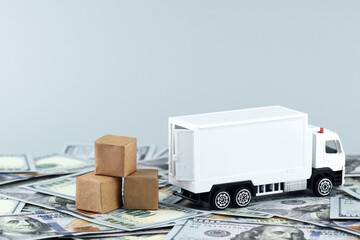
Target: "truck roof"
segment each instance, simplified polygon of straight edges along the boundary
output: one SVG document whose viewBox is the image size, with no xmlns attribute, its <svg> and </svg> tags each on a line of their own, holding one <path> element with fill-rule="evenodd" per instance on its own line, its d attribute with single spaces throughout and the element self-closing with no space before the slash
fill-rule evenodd
<svg viewBox="0 0 360 240">
<path fill-rule="evenodd" d="M 170 119 L 168 120 L 183 127 L 190 128 L 201 128 L 221 126 L 236 124 L 242 124 L 246 123 L 268 121 L 275 120 L 296 118 L 303 117 L 307 117 L 306 113 L 301 112 L 280 106 L 269 106 L 267 107 L 253 108 L 238 110 L 219 112 L 191 115 L 181 116 L 168 118 Z"/>
</svg>

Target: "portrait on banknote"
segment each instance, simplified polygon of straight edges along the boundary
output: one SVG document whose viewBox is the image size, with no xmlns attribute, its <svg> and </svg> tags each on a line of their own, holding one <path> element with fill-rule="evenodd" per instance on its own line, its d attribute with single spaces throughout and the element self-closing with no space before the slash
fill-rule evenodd
<svg viewBox="0 0 360 240">
<path fill-rule="evenodd" d="M 304 215 L 308 214 L 309 215 L 311 219 L 328 220 L 329 220 L 330 214 L 330 205 L 328 204 L 313 204 L 315 205 L 310 205 L 299 207 L 294 208 L 293 210 L 304 214 Z"/>
<path fill-rule="evenodd" d="M 303 222 L 311 223 L 322 226 L 326 226 L 330 224 L 330 203 L 329 198 L 289 198 L 291 199 L 276 200 L 272 201 L 262 202 L 256 205 L 249 207 L 249 209 L 257 211 L 262 211 L 274 214 L 274 215 L 302 221 Z"/>
<path fill-rule="evenodd" d="M 304 233 L 302 230 L 295 227 L 287 226 L 274 226 L 268 225 L 270 226 L 258 226 L 246 231 L 240 233 L 235 236 L 236 237 L 231 238 L 231 240 L 275 240 L 279 239 L 300 240 L 305 240 Z"/>
<path fill-rule="evenodd" d="M 37 219 L 26 216 L 4 216 L 0 217 L 0 234 L 1 238 L 0 239 L 12 239 L 17 238 L 16 235 L 20 235 L 17 237 L 21 237 L 21 235 L 37 235 L 45 233 L 49 234 L 48 233 L 52 230 L 49 226 L 49 225 L 38 220 Z"/>
</svg>

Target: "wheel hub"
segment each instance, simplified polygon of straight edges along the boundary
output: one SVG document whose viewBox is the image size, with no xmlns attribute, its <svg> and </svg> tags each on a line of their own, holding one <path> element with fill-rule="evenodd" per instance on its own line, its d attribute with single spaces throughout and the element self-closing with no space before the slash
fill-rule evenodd
<svg viewBox="0 0 360 240">
<path fill-rule="evenodd" d="M 246 206 L 251 200 L 251 193 L 246 189 L 242 189 L 244 190 L 240 190 L 237 194 L 236 199 L 238 205 L 241 206 Z"/>
<path fill-rule="evenodd" d="M 226 192 L 220 192 L 216 197 L 216 206 L 222 209 L 227 207 L 229 205 L 230 201 L 230 195 Z"/>
<path fill-rule="evenodd" d="M 320 181 L 318 189 L 319 189 L 320 194 L 325 195 L 329 194 L 330 193 L 332 189 L 332 185 L 331 181 L 327 179 L 322 179 L 324 180 Z"/>
</svg>

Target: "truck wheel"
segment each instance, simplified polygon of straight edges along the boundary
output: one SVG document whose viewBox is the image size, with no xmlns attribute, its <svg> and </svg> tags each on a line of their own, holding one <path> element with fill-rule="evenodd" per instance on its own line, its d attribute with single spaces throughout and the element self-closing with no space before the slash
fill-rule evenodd
<svg viewBox="0 0 360 240">
<path fill-rule="evenodd" d="M 315 182 L 314 189 L 313 188 L 314 192 L 317 196 L 328 196 L 331 192 L 333 188 L 333 184 L 331 180 L 327 177 L 321 177 Z"/>
<path fill-rule="evenodd" d="M 241 187 L 235 192 L 233 200 L 234 202 L 237 207 L 244 207 L 248 205 L 251 201 L 252 197 L 251 193 L 249 189 L 245 187 Z"/>
<path fill-rule="evenodd" d="M 228 191 L 224 189 L 220 189 L 216 191 L 212 195 L 210 201 L 211 201 L 211 205 L 213 209 L 222 210 L 228 207 L 231 201 L 231 199 L 230 195 Z"/>
</svg>

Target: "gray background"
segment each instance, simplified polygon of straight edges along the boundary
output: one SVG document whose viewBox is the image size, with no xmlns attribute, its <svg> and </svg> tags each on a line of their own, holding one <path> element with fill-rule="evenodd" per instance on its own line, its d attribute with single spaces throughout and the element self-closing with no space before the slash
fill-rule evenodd
<svg viewBox="0 0 360 240">
<path fill-rule="evenodd" d="M 137 137 L 139 142 L 167 146 L 167 117 L 172 116 L 273 105 L 282 105 L 309 113 L 310 123 L 323 126 L 338 132 L 347 153 L 360 153 L 358 141 L 360 133 L 358 103 L 360 68 L 360 1 L 354 1 L 198 1 L 103 1 L 83 0 L 52 1 L 44 0 L 26 1 L 0 0 L 0 153 L 29 153 L 40 155 L 59 151 L 66 142 L 91 142 L 107 133 Z"/>
</svg>

